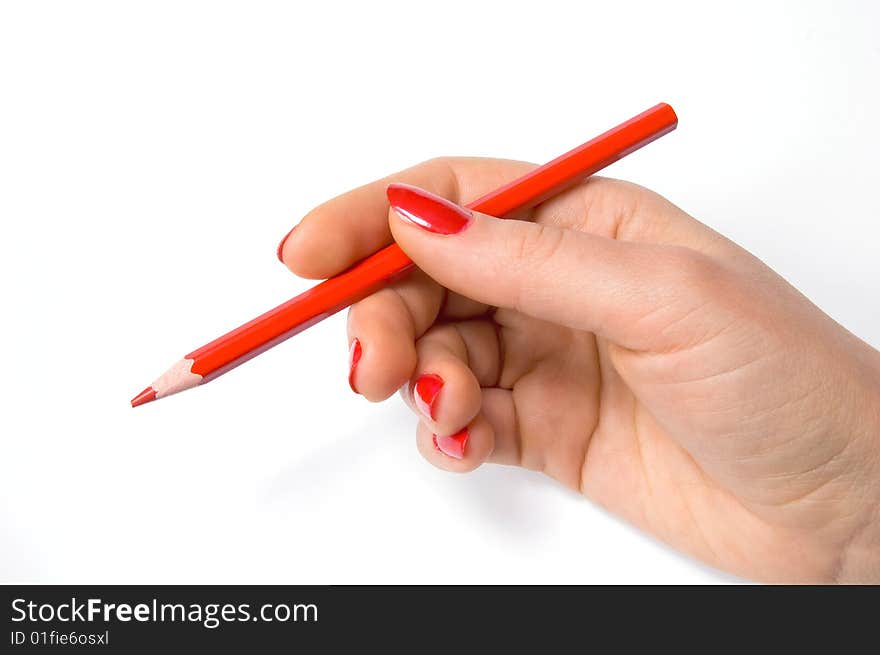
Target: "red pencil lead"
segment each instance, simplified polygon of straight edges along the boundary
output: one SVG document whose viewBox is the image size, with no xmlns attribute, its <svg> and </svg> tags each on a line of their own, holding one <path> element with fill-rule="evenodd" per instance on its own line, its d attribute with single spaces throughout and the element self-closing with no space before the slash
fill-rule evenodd
<svg viewBox="0 0 880 655">
<path fill-rule="evenodd" d="M 156 399 L 157 391 L 151 386 L 146 388 L 131 400 L 131 406 L 134 407 L 150 402 Z"/>
</svg>

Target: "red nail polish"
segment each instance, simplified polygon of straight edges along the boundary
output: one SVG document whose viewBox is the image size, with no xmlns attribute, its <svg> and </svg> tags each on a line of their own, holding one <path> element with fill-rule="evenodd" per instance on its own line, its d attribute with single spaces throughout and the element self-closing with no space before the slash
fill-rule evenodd
<svg viewBox="0 0 880 655">
<path fill-rule="evenodd" d="M 437 234 L 447 235 L 459 233 L 471 223 L 473 217 L 469 210 L 463 208 L 441 197 L 414 186 L 394 183 L 388 186 L 386 194 L 391 206 L 401 217 L 430 232 Z"/>
<path fill-rule="evenodd" d="M 283 262 L 282 254 L 284 245 L 289 237 L 293 233 L 297 226 L 294 226 L 284 237 L 280 242 L 278 246 L 276 254 L 279 261 Z"/>
<path fill-rule="evenodd" d="M 413 397 L 414 403 L 421 413 L 433 419 L 436 419 L 436 401 L 444 383 L 441 377 L 435 374 L 426 374 L 419 377 L 415 383 L 413 389 Z"/>
<path fill-rule="evenodd" d="M 349 354 L 349 374 L 348 378 L 349 384 L 353 392 L 359 393 L 354 383 L 354 377 L 358 363 L 360 360 L 362 353 L 362 348 L 359 341 L 356 337 L 351 344 Z"/>
<path fill-rule="evenodd" d="M 432 435 L 433 443 L 436 449 L 448 456 L 457 459 L 462 459 L 469 436 L 469 431 L 467 427 L 452 435 L 446 436 L 437 435 L 437 434 Z"/>
</svg>

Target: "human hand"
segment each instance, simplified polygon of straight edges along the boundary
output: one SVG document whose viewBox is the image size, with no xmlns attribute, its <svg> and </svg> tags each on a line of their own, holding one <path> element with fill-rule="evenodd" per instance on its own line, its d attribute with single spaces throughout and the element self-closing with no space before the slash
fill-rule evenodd
<svg viewBox="0 0 880 655">
<path fill-rule="evenodd" d="M 279 249 L 279 256 L 296 275 L 325 279 L 395 239 L 421 270 L 358 303 L 350 309 L 348 329 L 353 356 L 351 387 L 373 402 L 383 400 L 398 390 L 419 418 L 417 445 L 423 456 L 440 468 L 463 473 L 485 462 L 519 465 L 546 473 L 668 543 L 719 568 L 756 580 L 793 582 L 880 581 L 880 354 L 838 325 L 759 260 L 652 192 L 623 182 L 594 177 L 511 221 L 470 213 L 404 186 L 385 191 L 392 182 L 413 185 L 463 204 L 528 171 L 532 164 L 482 159 L 436 159 L 342 195 L 311 211 Z"/>
</svg>

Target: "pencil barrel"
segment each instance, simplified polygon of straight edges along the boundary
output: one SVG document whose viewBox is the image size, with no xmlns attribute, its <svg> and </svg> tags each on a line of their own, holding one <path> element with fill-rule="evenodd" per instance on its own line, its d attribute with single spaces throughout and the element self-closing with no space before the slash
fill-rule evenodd
<svg viewBox="0 0 880 655">
<path fill-rule="evenodd" d="M 413 263 L 396 244 L 391 244 L 343 272 L 323 282 L 187 355 L 194 362 L 192 372 L 202 376 L 205 382 L 226 372 L 406 275 L 413 267 Z M 534 206 L 674 129 L 678 118 L 670 105 L 661 103 L 500 188 L 468 204 L 469 208 L 493 216 L 504 217 L 528 207 Z"/>
</svg>

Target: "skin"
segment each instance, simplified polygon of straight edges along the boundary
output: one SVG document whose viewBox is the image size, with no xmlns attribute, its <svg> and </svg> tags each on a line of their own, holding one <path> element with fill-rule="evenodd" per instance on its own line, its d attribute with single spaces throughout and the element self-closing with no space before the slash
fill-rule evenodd
<svg viewBox="0 0 880 655">
<path fill-rule="evenodd" d="M 382 401 L 398 391 L 418 417 L 417 446 L 428 462 L 448 471 L 467 472 L 488 461 L 540 470 L 679 550 L 732 574 L 768 582 L 880 582 L 880 354 L 831 319 L 758 259 L 649 190 L 619 181 L 594 177 L 513 220 L 501 221 L 477 214 L 465 231 L 435 236 L 390 211 L 384 190 L 390 182 L 411 183 L 462 205 L 533 168 L 533 164 L 499 160 L 451 158 L 432 160 L 337 197 L 310 212 L 283 246 L 283 261 L 297 276 L 326 279 L 395 239 L 421 270 L 351 307 L 348 324 L 349 342 L 359 338 L 364 352 L 353 377 L 357 390 L 370 401 Z M 433 419 L 420 413 L 412 400 L 412 383 L 425 372 L 439 375 L 444 381 Z M 467 425 L 470 435 L 461 461 L 435 449 L 431 434 L 453 434 Z"/>
</svg>

